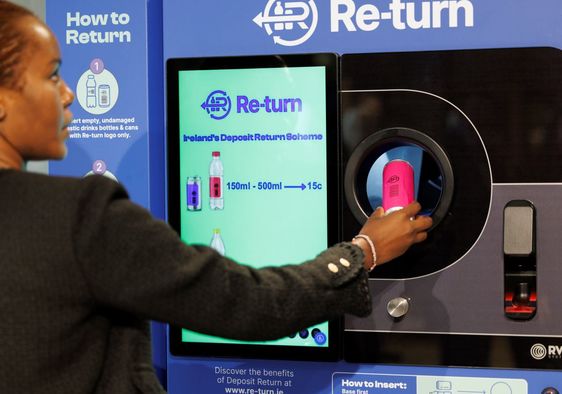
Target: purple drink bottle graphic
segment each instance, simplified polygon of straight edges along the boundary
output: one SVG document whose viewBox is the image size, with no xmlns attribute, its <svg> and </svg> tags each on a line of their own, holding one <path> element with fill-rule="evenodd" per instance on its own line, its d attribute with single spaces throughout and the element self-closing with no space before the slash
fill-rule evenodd
<svg viewBox="0 0 562 394">
<path fill-rule="evenodd" d="M 191 211 L 200 211 L 202 206 L 201 201 L 201 178 L 197 176 L 192 177 L 188 177 L 187 182 L 186 199 L 187 197 L 187 209 Z"/>
<path fill-rule="evenodd" d="M 414 171 L 409 162 L 402 160 L 392 160 L 386 164 L 383 170 L 383 193 L 382 204 L 386 214 L 402 209 L 414 201 Z"/>
</svg>

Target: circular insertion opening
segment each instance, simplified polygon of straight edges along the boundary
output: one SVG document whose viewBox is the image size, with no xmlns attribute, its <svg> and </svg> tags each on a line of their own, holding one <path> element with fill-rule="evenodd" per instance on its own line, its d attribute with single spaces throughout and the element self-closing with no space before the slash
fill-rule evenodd
<svg viewBox="0 0 562 394">
<path fill-rule="evenodd" d="M 413 200 L 418 201 L 422 207 L 420 214 L 433 216 L 433 228 L 437 225 L 446 214 L 450 205 L 454 187 L 452 168 L 447 156 L 438 144 L 425 134 L 411 129 L 396 128 L 380 131 L 370 136 L 357 146 L 348 163 L 345 176 L 345 191 L 348 205 L 359 223 L 363 223 L 377 207 L 383 206 L 388 212 L 394 208 L 399 209 L 408 201 Z M 403 203 L 393 204 L 398 201 Z"/>
</svg>

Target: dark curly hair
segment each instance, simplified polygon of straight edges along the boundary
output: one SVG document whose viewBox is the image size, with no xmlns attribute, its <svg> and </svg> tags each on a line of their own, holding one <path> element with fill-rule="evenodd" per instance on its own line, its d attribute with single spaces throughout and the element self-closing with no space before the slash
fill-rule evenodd
<svg viewBox="0 0 562 394">
<path fill-rule="evenodd" d="M 20 74 L 23 70 L 21 66 L 22 56 L 27 45 L 26 40 L 19 26 L 19 21 L 24 17 L 35 16 L 32 12 L 27 9 L 5 0 L 0 0 L 0 87 L 11 88 L 17 88 L 19 84 L 19 80 Z"/>
</svg>

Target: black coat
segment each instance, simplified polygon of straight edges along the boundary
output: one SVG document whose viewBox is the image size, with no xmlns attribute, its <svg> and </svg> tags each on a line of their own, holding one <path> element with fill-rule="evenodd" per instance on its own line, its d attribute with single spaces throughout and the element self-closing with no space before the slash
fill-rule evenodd
<svg viewBox="0 0 562 394">
<path fill-rule="evenodd" d="M 208 334 L 244 340 L 264 340 L 278 338 L 345 313 L 364 315 L 370 312 L 371 305 L 361 249 L 349 243 L 338 244 L 306 264 L 256 270 L 224 258 L 208 247 L 186 245 L 166 223 L 154 219 L 146 210 L 130 201 L 124 189 L 115 182 L 100 176 L 92 176 L 81 179 L 54 177 L 3 169 L 0 173 L 0 219 L 2 234 L 0 238 L 0 352 L 3 361 L 0 367 L 0 393 L 163 393 L 151 365 L 148 320 L 162 321 Z M 348 268 L 339 263 L 340 258 L 346 258 L 351 264 Z M 329 263 L 337 264 L 338 272 L 334 273 L 327 267 Z"/>
</svg>

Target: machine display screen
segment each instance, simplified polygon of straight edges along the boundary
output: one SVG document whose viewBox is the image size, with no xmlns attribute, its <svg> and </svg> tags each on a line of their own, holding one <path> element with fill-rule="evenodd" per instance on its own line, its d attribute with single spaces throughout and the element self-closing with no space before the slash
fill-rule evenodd
<svg viewBox="0 0 562 394">
<path fill-rule="evenodd" d="M 278 57 L 256 57 L 248 59 L 248 67 L 243 67 L 244 58 L 228 59 L 221 63 L 210 58 L 203 66 L 194 60 L 180 59 L 170 65 L 177 89 L 173 104 L 177 110 L 177 130 L 169 130 L 168 139 L 177 157 L 170 151 L 169 163 L 177 169 L 169 174 L 170 192 L 178 197 L 168 202 L 174 205 L 176 225 L 182 239 L 189 244 L 207 245 L 237 262 L 257 268 L 301 263 L 314 257 L 328 247 L 332 237 L 329 217 L 329 192 L 331 187 L 328 161 L 335 130 L 327 113 L 334 98 L 328 94 L 329 84 L 336 83 L 328 78 L 332 70 L 325 64 L 307 64 L 311 58 L 288 57 L 280 62 Z M 191 344 L 214 344 L 325 348 L 331 347 L 330 323 L 325 322 L 287 337 L 265 342 L 243 342 L 211 336 L 181 328 L 176 339 L 190 353 Z"/>
</svg>

